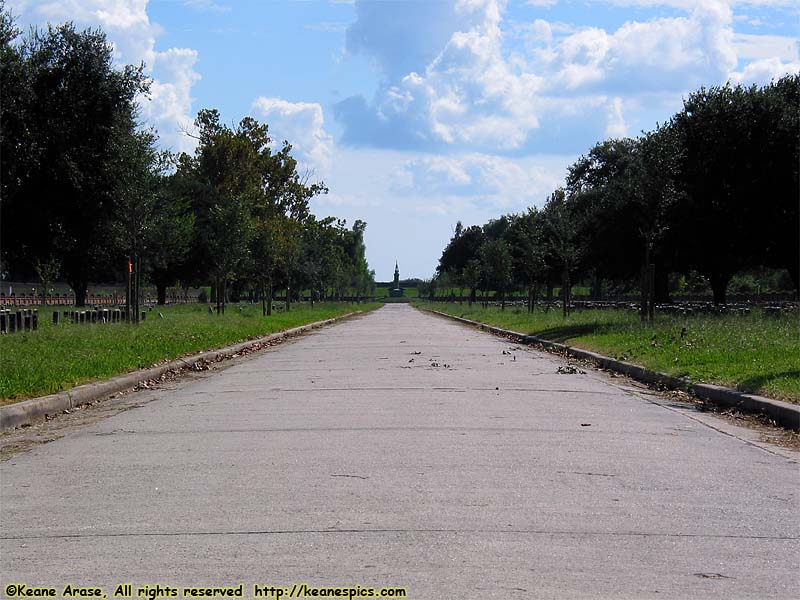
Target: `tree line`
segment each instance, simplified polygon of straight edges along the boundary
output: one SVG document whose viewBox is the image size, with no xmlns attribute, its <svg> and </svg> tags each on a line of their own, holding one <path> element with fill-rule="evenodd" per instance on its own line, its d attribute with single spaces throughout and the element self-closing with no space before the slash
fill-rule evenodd
<svg viewBox="0 0 800 600">
<path fill-rule="evenodd" d="M 13 280 L 39 279 L 45 288 L 56 279 L 64 279 L 73 289 L 77 306 L 84 306 L 89 281 L 120 281 L 128 267 L 155 285 L 159 304 L 165 301 L 167 288 L 179 282 L 185 287 L 211 285 L 218 312 L 224 312 L 226 299 L 244 294 L 261 300 L 264 314 L 271 314 L 274 289 L 285 289 L 287 301 L 308 289 L 312 298 L 366 295 L 375 283 L 365 257 L 363 220 L 350 226 L 335 217 L 318 218 L 310 212 L 309 200 L 329 190 L 309 172 L 300 172 L 288 141 L 278 145 L 270 138 L 267 125 L 247 116 L 233 127 L 222 123 L 217 109 L 200 110 L 194 124 L 195 152 L 178 154 L 158 148 L 157 132 L 140 124 L 137 99 L 148 94 L 150 83 L 143 65 L 118 67 L 113 63 L 112 48 L 102 30 L 77 31 L 72 23 L 32 30 L 23 36 L 0 0 L 0 234 L 2 238 L 2 277 Z"/>
<path fill-rule="evenodd" d="M 561 285 L 565 311 L 569 308 L 571 285 L 578 277 L 596 287 L 603 281 L 637 281 L 641 296 L 642 316 L 652 316 L 654 302 L 669 302 L 669 274 L 699 272 L 710 284 L 715 304 L 725 304 L 728 284 L 734 275 L 746 269 L 764 267 L 788 270 L 796 295 L 800 281 L 800 74 L 793 74 L 762 87 L 725 84 L 689 94 L 679 112 L 653 130 L 635 138 L 609 139 L 598 143 L 569 167 L 565 185 L 555 190 L 541 208 L 531 207 L 525 213 L 504 215 L 481 226 L 464 227 L 459 222 L 438 263 L 437 276 L 469 290 L 473 300 L 476 290 L 495 290 L 501 298 L 511 289 L 527 290 L 530 310 L 541 286 Z"/>
</svg>

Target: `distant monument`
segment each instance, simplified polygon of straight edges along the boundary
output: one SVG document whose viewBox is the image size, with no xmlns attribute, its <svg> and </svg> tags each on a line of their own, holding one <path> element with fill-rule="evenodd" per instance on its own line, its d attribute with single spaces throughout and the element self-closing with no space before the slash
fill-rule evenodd
<svg viewBox="0 0 800 600">
<path fill-rule="evenodd" d="M 400 286 L 399 273 L 399 269 L 397 261 L 394 274 L 394 278 L 392 287 L 389 291 L 389 297 L 396 298 L 403 297 L 405 291 Z"/>
</svg>

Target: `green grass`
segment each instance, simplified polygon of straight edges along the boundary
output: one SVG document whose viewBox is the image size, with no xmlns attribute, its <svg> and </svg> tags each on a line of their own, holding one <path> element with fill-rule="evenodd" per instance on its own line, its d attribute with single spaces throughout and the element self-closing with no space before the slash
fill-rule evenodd
<svg viewBox="0 0 800 600">
<path fill-rule="evenodd" d="M 642 365 L 654 370 L 698 382 L 719 384 L 800 404 L 800 320 L 797 316 L 765 317 L 756 309 L 750 315 L 702 316 L 677 317 L 658 314 L 652 326 L 643 326 L 637 313 L 618 310 L 592 310 L 575 312 L 565 321 L 559 311 L 544 312 L 540 309 L 532 315 L 519 308 L 483 308 L 477 305 L 470 308 L 465 304 L 424 303 L 420 305 L 451 314 L 594 351 L 618 359 Z"/>
<path fill-rule="evenodd" d="M 229 305 L 224 317 L 208 314 L 208 305 L 196 304 L 157 308 L 148 313 L 146 320 L 137 326 L 125 324 L 52 324 L 52 309 L 41 312 L 39 331 L 0 336 L 0 404 L 8 404 L 32 397 L 52 393 L 84 383 L 149 366 L 162 361 L 208 349 L 212 349 L 355 311 L 376 309 L 380 304 L 317 303 L 312 310 L 308 304 L 293 305 L 291 312 L 275 311 L 271 317 L 262 317 L 260 306 L 247 305 L 240 312 L 235 305 Z M 158 319 L 158 310 L 164 314 L 164 319 Z"/>
<path fill-rule="evenodd" d="M 390 287 L 378 286 L 375 290 L 375 297 L 378 298 L 389 297 Z M 404 288 L 404 297 L 413 298 L 418 297 L 418 288 Z"/>
</svg>

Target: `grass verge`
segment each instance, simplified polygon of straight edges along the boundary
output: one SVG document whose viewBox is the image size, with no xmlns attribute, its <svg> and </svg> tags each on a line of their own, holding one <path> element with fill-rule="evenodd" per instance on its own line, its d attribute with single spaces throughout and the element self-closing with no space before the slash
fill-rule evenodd
<svg viewBox="0 0 800 600">
<path fill-rule="evenodd" d="M 685 317 L 658 315 L 651 326 L 644 326 L 636 313 L 619 310 L 591 310 L 575 312 L 565 320 L 559 311 L 539 311 L 529 315 L 523 308 L 483 308 L 477 305 L 450 303 L 418 303 L 435 310 L 600 353 L 613 358 L 638 364 L 653 370 L 697 382 L 717 384 L 790 402 L 800 404 L 800 319 L 796 316 L 764 317 L 759 309 L 748 315 L 703 316 L 699 315 Z"/>
<path fill-rule="evenodd" d="M 200 304 L 160 307 L 149 313 L 146 320 L 137 326 L 125 324 L 52 324 L 52 308 L 41 312 L 39 331 L 0 336 L 0 404 L 9 404 L 33 397 L 53 393 L 85 383 L 106 378 L 200 351 L 213 349 L 356 311 L 367 311 L 379 307 L 379 303 L 368 304 L 318 303 L 312 308 L 306 304 L 294 306 L 290 312 L 279 311 L 268 317 L 262 317 L 260 306 L 244 306 L 241 310 L 230 304 L 225 316 L 209 315 L 207 305 Z M 157 316 L 159 311 L 164 315 L 163 320 Z"/>
</svg>

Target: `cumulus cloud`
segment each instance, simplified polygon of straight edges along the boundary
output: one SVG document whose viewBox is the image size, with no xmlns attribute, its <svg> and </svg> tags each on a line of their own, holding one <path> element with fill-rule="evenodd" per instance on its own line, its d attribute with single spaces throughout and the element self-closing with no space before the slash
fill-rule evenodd
<svg viewBox="0 0 800 600">
<path fill-rule="evenodd" d="M 330 171 L 331 155 L 333 147 L 333 137 L 325 131 L 322 105 L 317 103 L 291 102 L 278 98 L 258 97 L 252 105 L 253 114 L 268 124 L 270 137 L 278 144 L 287 139 L 293 146 L 293 155 L 301 166 L 313 170 L 317 175 L 324 176 Z"/>
<path fill-rule="evenodd" d="M 531 23 L 503 23 L 505 0 L 457 0 L 447 3 L 433 3 L 447 24 L 437 23 L 439 33 L 453 30 L 435 54 L 433 39 L 427 39 L 424 50 L 398 59 L 391 50 L 393 39 L 380 37 L 384 22 L 374 4 L 357 5 L 359 18 L 348 32 L 348 46 L 358 31 L 358 52 L 375 56 L 386 78 L 371 100 L 356 95 L 335 105 L 334 114 L 344 127 L 342 141 L 346 144 L 447 151 L 463 148 L 508 154 L 554 150 L 552 143 L 574 152 L 564 133 L 583 132 L 579 145 L 590 131 L 603 135 L 625 135 L 636 118 L 623 113 L 623 106 L 638 107 L 637 99 L 648 95 L 671 94 L 678 98 L 696 87 L 721 84 L 728 80 L 762 82 L 797 69 L 797 40 L 778 36 L 737 35 L 734 30 L 733 0 L 607 0 L 618 5 L 667 6 L 686 12 L 682 15 L 626 22 L 613 31 L 538 20 Z M 427 32 L 433 15 L 408 11 L 401 30 Z M 572 123 L 554 122 L 569 113 Z M 783 4 L 766 0 L 760 4 Z"/>
<path fill-rule="evenodd" d="M 185 48 L 156 49 L 156 41 L 159 31 L 158 27 L 150 21 L 146 11 L 149 0 L 12 0 L 7 4 L 24 24 L 38 25 L 46 22 L 57 23 L 72 21 L 79 27 L 100 27 L 106 34 L 113 47 L 115 61 L 121 64 L 137 64 L 144 62 L 153 79 L 150 98 L 139 98 L 143 116 L 158 129 L 163 144 L 179 151 L 191 151 L 196 143 L 193 139 L 179 132 L 193 121 L 191 92 L 192 86 L 201 78 L 195 67 L 198 57 L 196 50 Z"/>
<path fill-rule="evenodd" d="M 396 79 L 408 73 L 423 70 L 437 55 L 453 33 L 459 30 L 466 24 L 453 3 L 425 0 L 389 0 L 382 2 L 356 1 L 355 6 L 357 19 L 346 31 L 346 51 L 351 54 L 362 54 L 374 59 L 390 79 Z"/>
<path fill-rule="evenodd" d="M 536 157 L 532 159 L 510 159 L 497 156 L 477 153 L 453 155 L 428 155 L 405 161 L 395 173 L 391 188 L 396 193 L 415 196 L 439 197 L 439 210 L 460 209 L 466 204 L 478 204 L 487 209 L 503 211 L 521 209 L 532 204 L 538 204 L 556 187 L 563 178 L 567 161 L 566 157 Z"/>
<path fill-rule="evenodd" d="M 371 106 L 362 98 L 350 98 L 336 105 L 336 116 L 348 126 L 344 139 L 350 141 L 393 136 L 395 131 L 404 130 L 400 137 L 383 140 L 396 147 L 413 146 L 417 144 L 439 147 L 459 143 L 491 148 L 513 149 L 524 143 L 530 130 L 538 126 L 533 103 L 540 80 L 532 74 L 516 74 L 502 55 L 501 13 L 505 3 L 498 0 L 459 0 L 451 5 L 460 28 L 453 32 L 439 51 L 420 72 L 412 71 L 382 88 Z M 369 126 L 353 138 L 348 137 L 364 118 Z M 381 45 L 377 52 L 385 58 Z M 390 69 L 386 73 L 391 76 L 395 69 Z"/>
</svg>

